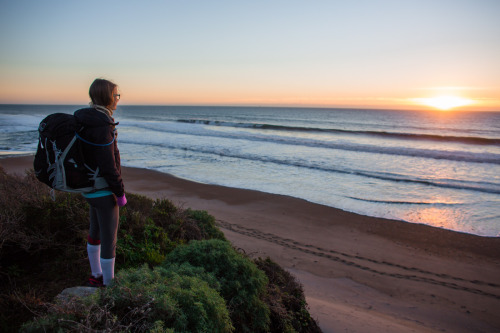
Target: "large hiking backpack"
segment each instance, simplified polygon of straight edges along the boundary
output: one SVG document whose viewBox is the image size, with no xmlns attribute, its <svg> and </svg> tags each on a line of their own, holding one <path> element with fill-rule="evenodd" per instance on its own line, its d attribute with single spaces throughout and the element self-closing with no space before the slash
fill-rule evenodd
<svg viewBox="0 0 500 333">
<path fill-rule="evenodd" d="M 62 113 L 55 113 L 48 116 L 41 121 L 38 129 L 39 133 L 39 141 L 34 161 L 34 168 L 37 179 L 51 187 L 53 189 L 67 192 L 86 193 L 101 189 L 108 187 L 107 183 L 103 177 L 98 177 L 99 172 L 99 168 L 94 170 L 85 164 L 85 160 L 82 151 L 82 144 L 88 144 L 98 146 L 105 146 L 100 144 L 94 144 L 83 139 L 79 134 L 83 129 L 83 127 L 74 115 Z M 104 145 L 109 145 L 113 143 L 113 141 Z"/>
</svg>

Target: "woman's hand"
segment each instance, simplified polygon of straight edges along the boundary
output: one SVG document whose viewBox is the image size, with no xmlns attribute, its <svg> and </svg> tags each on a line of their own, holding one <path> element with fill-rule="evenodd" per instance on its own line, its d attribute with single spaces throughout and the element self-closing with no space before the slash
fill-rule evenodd
<svg viewBox="0 0 500 333">
<path fill-rule="evenodd" d="M 120 207 L 122 207 L 126 205 L 127 204 L 127 200 L 125 194 L 123 196 L 119 197 L 117 197 L 117 205 Z"/>
</svg>

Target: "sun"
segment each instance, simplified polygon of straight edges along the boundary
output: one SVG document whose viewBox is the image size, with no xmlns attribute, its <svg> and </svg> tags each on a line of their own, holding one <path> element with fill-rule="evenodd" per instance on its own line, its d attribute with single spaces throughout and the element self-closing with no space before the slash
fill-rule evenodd
<svg viewBox="0 0 500 333">
<path fill-rule="evenodd" d="M 424 105 L 435 108 L 441 110 L 449 110 L 454 108 L 468 105 L 473 104 L 473 100 L 461 97 L 455 96 L 436 96 L 438 97 L 426 98 L 418 98 L 413 100 L 419 104 Z"/>
</svg>

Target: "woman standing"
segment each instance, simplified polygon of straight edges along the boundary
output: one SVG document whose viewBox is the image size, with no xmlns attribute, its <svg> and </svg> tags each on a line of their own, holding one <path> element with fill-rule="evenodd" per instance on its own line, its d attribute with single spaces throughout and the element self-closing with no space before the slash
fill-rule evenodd
<svg viewBox="0 0 500 333">
<path fill-rule="evenodd" d="M 74 115 L 84 127 L 80 135 L 83 141 L 82 148 L 85 160 L 89 168 L 96 171 L 98 177 L 104 177 L 109 187 L 94 192 L 82 194 L 90 206 L 90 224 L 87 247 L 88 256 L 92 273 L 87 285 L 98 287 L 109 285 L 114 277 L 114 269 L 115 263 L 117 234 L 119 219 L 119 207 L 124 206 L 127 202 L 124 191 L 124 187 L 121 175 L 120 155 L 117 145 L 117 134 L 115 126 L 117 125 L 112 117 L 120 97 L 117 85 L 110 81 L 102 79 L 96 79 L 90 86 L 89 93 L 91 100 L 90 107 L 78 110 Z"/>
</svg>

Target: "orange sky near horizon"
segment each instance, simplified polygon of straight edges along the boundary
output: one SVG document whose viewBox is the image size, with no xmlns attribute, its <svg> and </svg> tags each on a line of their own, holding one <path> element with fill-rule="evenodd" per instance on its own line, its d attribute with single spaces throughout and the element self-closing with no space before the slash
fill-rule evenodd
<svg viewBox="0 0 500 333">
<path fill-rule="evenodd" d="M 441 110 L 440 108 L 426 103 L 427 101 L 444 96 L 466 99 L 471 103 L 461 106 L 452 106 L 447 110 L 476 111 L 500 111 L 500 99 L 486 98 L 472 89 L 454 89 L 451 93 L 445 88 L 422 89 L 426 92 L 416 92 L 410 97 L 381 97 L 373 96 L 357 97 L 355 93 L 326 93 L 310 91 L 306 93 L 299 91 L 291 95 L 283 91 L 254 91 L 229 87 L 225 89 L 218 87 L 210 89 L 202 89 L 194 84 L 192 88 L 186 87 L 166 87 L 155 84 L 151 86 L 141 85 L 134 82 L 128 83 L 113 80 L 118 83 L 122 98 L 120 104 L 128 105 L 221 105 L 244 106 L 275 106 L 359 108 L 416 110 Z M 89 80 L 70 84 L 60 85 L 56 82 L 38 86 L 34 83 L 25 85 L 27 90 L 21 91 L 7 87 L 0 87 L 0 101 L 5 104 L 86 104 L 90 101 L 87 94 L 90 77 Z M 37 93 L 30 93 L 30 99 L 25 95 L 28 90 Z"/>
<path fill-rule="evenodd" d="M 54 0 L 24 6 L 22 2 L 1 2 L 0 7 L 0 103 L 41 104 L 88 104 L 88 87 L 95 77 L 108 78 L 119 85 L 123 104 L 148 105 L 210 105 L 295 106 L 432 110 L 500 111 L 500 44 L 497 39 L 500 34 L 500 2 L 485 0 L 465 0 L 460 2 L 449 0 L 404 2 L 388 0 L 366 1 L 363 5 L 332 1 L 312 4 L 293 0 L 289 1 L 237 3 L 231 1 L 195 2 L 191 4 L 156 1 L 140 4 L 134 1 L 110 1 L 105 3 L 95 0 L 78 3 Z M 96 8 L 106 13 L 107 28 L 103 30 L 100 15 L 95 15 Z"/>
</svg>

